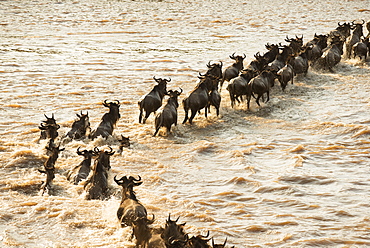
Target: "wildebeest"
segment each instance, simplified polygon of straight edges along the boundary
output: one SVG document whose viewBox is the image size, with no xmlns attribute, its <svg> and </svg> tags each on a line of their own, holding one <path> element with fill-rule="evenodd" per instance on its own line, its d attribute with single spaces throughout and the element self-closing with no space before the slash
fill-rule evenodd
<svg viewBox="0 0 370 248">
<path fill-rule="evenodd" d="M 268 64 L 268 66 L 264 69 L 268 70 L 271 70 L 278 71 L 285 66 L 290 58 L 294 55 L 293 50 L 290 46 L 284 45 L 278 48 L 283 50 L 276 56 L 275 60 Z"/>
<path fill-rule="evenodd" d="M 144 124 L 151 113 L 156 111 L 161 107 L 163 98 L 167 92 L 166 88 L 167 84 L 167 83 L 171 81 L 171 77 L 170 79 L 155 78 L 155 75 L 153 78 L 158 84 L 154 86 L 152 90 L 140 101 L 138 103 L 140 112 L 139 117 L 139 123 L 143 123 Z M 144 119 L 142 118 L 143 114 L 145 110 L 145 114 Z"/>
<path fill-rule="evenodd" d="M 256 76 L 256 72 L 253 70 L 248 69 L 244 69 L 241 74 L 237 77 L 231 80 L 227 87 L 227 89 L 229 92 L 231 104 L 232 109 L 235 105 L 235 101 L 236 101 L 240 104 L 243 95 L 247 95 L 247 87 L 249 82 L 252 78 Z"/>
<path fill-rule="evenodd" d="M 77 140 L 86 138 L 89 134 L 90 130 L 90 125 L 88 113 L 84 114 L 83 115 L 82 110 L 80 114 L 76 114 L 78 118 L 78 119 L 73 122 L 71 129 L 66 135 L 69 138 Z"/>
<path fill-rule="evenodd" d="M 209 100 L 207 108 L 209 113 L 210 113 L 210 110 L 211 106 L 214 106 L 216 110 L 216 115 L 219 116 L 219 111 L 222 99 L 220 94 L 218 90 L 218 86 L 217 86 L 213 88 L 209 94 Z"/>
<path fill-rule="evenodd" d="M 304 47 L 299 54 L 299 55 L 291 59 L 289 63 L 290 63 L 293 68 L 294 74 L 295 75 L 299 74 L 303 74 L 306 76 L 309 67 L 308 56 L 309 51 L 311 51 L 313 46 L 311 44 L 310 46 Z"/>
<path fill-rule="evenodd" d="M 260 96 L 261 98 L 264 93 L 268 93 L 267 94 L 266 104 L 269 100 L 269 94 L 270 90 L 274 85 L 274 81 L 276 77 L 275 73 L 277 72 L 266 70 L 259 75 L 250 80 L 248 84 L 247 95 L 247 108 L 249 109 L 251 97 L 255 93 L 258 95 L 256 99 L 256 103 L 260 106 L 259 102 Z"/>
<path fill-rule="evenodd" d="M 323 53 L 323 48 L 324 50 L 327 46 L 328 35 L 317 35 L 315 32 L 314 37 L 314 39 L 310 41 L 305 44 L 305 47 L 313 46 L 312 49 L 308 50 L 307 56 L 311 66 L 321 57 Z"/>
<path fill-rule="evenodd" d="M 339 22 L 338 21 L 338 25 L 336 29 L 332 31 L 329 32 L 328 37 L 328 42 L 331 43 L 332 43 L 332 39 L 336 39 L 338 37 L 343 40 L 350 36 L 351 32 L 351 27 L 352 27 L 351 23 L 347 22 L 346 22 L 342 24 Z"/>
<path fill-rule="evenodd" d="M 338 64 L 341 60 L 341 57 L 343 53 L 343 48 L 344 40 L 340 37 L 342 36 L 337 36 L 337 38 L 332 40 L 331 44 L 325 49 L 324 50 L 323 55 L 317 60 L 316 67 L 321 67 L 321 68 L 329 70 L 331 72 L 333 72 L 333 67 Z"/>
<path fill-rule="evenodd" d="M 124 176 L 119 179 L 117 179 L 115 175 L 114 180 L 115 182 L 122 187 L 122 196 L 120 205 L 117 211 L 117 217 L 122 227 L 127 226 L 133 227 L 133 235 L 136 239 L 136 247 L 146 247 L 151 237 L 151 233 L 148 225 L 154 223 L 154 214 L 152 220 L 147 219 L 147 211 L 145 207 L 139 202 L 133 189 L 133 187 L 138 186 L 142 184 L 140 175 L 137 179 L 131 176 Z"/>
<path fill-rule="evenodd" d="M 99 136 L 103 136 L 101 137 L 106 138 L 112 135 L 115 126 L 117 122 L 120 117 L 119 108 L 121 103 L 117 100 L 109 102 L 105 100 L 104 99 L 103 106 L 109 108 L 109 112 L 104 114 L 100 123 L 97 129 L 92 132 L 91 137 L 92 140 L 98 137 Z"/>
<path fill-rule="evenodd" d="M 264 53 L 263 56 L 262 56 L 265 61 L 266 64 L 271 63 L 276 57 L 279 53 L 279 45 L 277 44 L 271 44 L 267 43 L 265 46 L 268 51 L 269 52 Z"/>
<path fill-rule="evenodd" d="M 287 35 L 285 41 L 290 43 L 289 46 L 291 47 L 295 57 L 296 56 L 300 53 L 300 52 L 303 45 L 303 35 L 300 37 L 299 38 L 296 34 L 296 38 L 288 38 L 288 36 Z"/>
<path fill-rule="evenodd" d="M 200 82 L 197 86 L 190 94 L 187 98 L 183 99 L 183 105 L 185 113 L 185 117 L 183 123 L 184 124 L 188 119 L 190 124 L 192 124 L 192 121 L 196 114 L 198 112 L 202 109 L 207 107 L 209 102 L 209 92 L 215 87 L 216 87 L 218 82 L 216 78 L 210 75 L 202 75 L 197 77 L 201 80 Z M 191 110 L 191 115 L 189 119 L 188 114 L 189 110 Z M 205 117 L 207 117 L 207 109 L 205 109 Z"/>
<path fill-rule="evenodd" d="M 232 59 L 236 61 L 231 65 L 232 66 L 227 67 L 223 73 L 223 76 L 220 82 L 220 90 L 221 92 L 224 81 L 228 81 L 228 82 L 233 78 L 237 77 L 239 74 L 239 73 L 243 68 L 243 62 L 246 57 L 246 56 L 244 53 L 243 56 L 238 55 L 236 57 L 234 52 L 233 54 L 229 56 Z"/>
<path fill-rule="evenodd" d="M 293 67 L 288 63 L 281 69 L 277 72 L 277 77 L 280 83 L 282 90 L 284 91 L 286 87 L 288 82 L 291 81 L 292 85 L 293 83 L 294 74 Z"/>
<path fill-rule="evenodd" d="M 208 69 L 206 73 L 206 75 L 211 75 L 220 80 L 222 79 L 222 68 L 223 64 L 222 62 L 218 63 L 213 63 L 212 65 L 210 60 L 207 65 L 206 65 Z"/>
<path fill-rule="evenodd" d="M 44 164 L 44 169 L 46 170 L 37 170 L 41 173 L 47 174 L 46 175 L 46 180 L 41 186 L 42 194 L 44 194 L 44 192 L 49 190 L 51 187 L 52 180 L 55 178 L 55 164 L 59 156 L 59 153 L 64 150 L 66 149 L 64 148 L 59 148 L 59 146 L 54 146 L 52 147 L 48 147 L 46 148 L 50 151 L 50 155 Z"/>
<path fill-rule="evenodd" d="M 187 235 L 184 230 L 184 227 L 186 223 L 178 224 L 177 223 L 178 219 L 179 221 L 179 217 L 175 220 L 171 220 L 171 217 L 169 213 L 169 216 L 163 229 L 161 236 L 167 248 L 177 248 L 179 244 L 183 245 L 180 247 L 183 247 L 188 239 Z"/>
<path fill-rule="evenodd" d="M 119 149 L 119 151 L 122 152 L 123 148 L 126 147 L 126 148 L 130 147 L 130 138 L 128 137 L 124 137 L 126 136 L 121 135 L 121 139 L 117 140 L 120 142 Z"/>
<path fill-rule="evenodd" d="M 39 127 L 40 131 L 41 129 L 40 138 L 38 139 L 46 139 L 51 138 L 55 139 L 58 135 L 59 134 L 55 131 L 61 127 L 58 125 L 57 124 L 53 114 L 52 113 L 52 117 L 48 117 L 45 113 L 44 115 L 46 118 L 46 120 L 42 121 Z M 57 128 L 54 128 L 55 127 Z"/>
<path fill-rule="evenodd" d="M 68 180 L 72 182 L 76 185 L 82 180 L 86 179 L 88 176 L 91 170 L 91 166 L 92 158 L 98 154 L 95 151 L 91 150 L 87 150 L 87 149 L 80 151 L 80 147 L 78 147 L 77 150 L 77 154 L 84 157 L 83 161 L 78 165 L 73 168 L 68 174 L 67 179 Z"/>
<path fill-rule="evenodd" d="M 370 54 L 369 47 L 370 43 L 369 41 L 369 37 L 366 38 L 364 38 L 359 42 L 353 45 L 352 50 L 353 48 L 353 56 L 354 58 L 359 57 L 361 61 L 362 60 L 366 60 L 369 51 Z"/>
<path fill-rule="evenodd" d="M 178 102 L 178 98 L 179 96 L 183 91 L 180 87 L 180 91 L 175 90 L 175 91 L 170 90 L 166 93 L 169 97 L 169 98 L 166 105 L 164 107 L 160 113 L 158 113 L 155 119 L 155 132 L 153 136 L 156 136 L 158 132 L 161 127 L 166 127 L 167 131 L 166 129 L 167 134 L 170 133 L 172 124 L 173 125 L 177 125 L 178 116 L 177 111 L 178 106 L 179 106 Z"/>
<path fill-rule="evenodd" d="M 96 146 L 93 151 L 99 155 L 94 162 L 94 164 L 84 186 L 86 193 L 86 199 L 89 200 L 93 199 L 97 199 L 104 200 L 108 195 L 108 173 L 111 167 L 110 164 L 110 157 L 115 153 L 110 146 L 110 151 L 100 151 Z"/>
<path fill-rule="evenodd" d="M 346 56 L 347 58 L 351 58 L 352 57 L 353 47 L 355 44 L 361 41 L 361 37 L 363 37 L 363 25 L 365 22 L 366 21 L 362 20 L 362 23 L 355 23 L 353 20 L 352 25 L 352 29 L 354 29 L 350 37 L 346 43 Z"/>
<path fill-rule="evenodd" d="M 261 56 L 259 52 L 258 52 L 254 55 L 255 59 L 251 61 L 245 69 L 245 70 L 249 70 L 254 72 L 256 73 L 260 73 L 265 67 L 269 62 L 266 61 L 268 61 L 272 58 L 269 57 L 275 56 L 272 53 L 273 52 L 272 50 Z M 272 60 L 272 61 L 275 59 L 276 55 Z M 278 51 L 279 53 L 279 49 L 278 47 Z M 243 72 L 243 70 L 240 71 Z M 266 58 L 265 56 L 266 54 Z"/>
</svg>

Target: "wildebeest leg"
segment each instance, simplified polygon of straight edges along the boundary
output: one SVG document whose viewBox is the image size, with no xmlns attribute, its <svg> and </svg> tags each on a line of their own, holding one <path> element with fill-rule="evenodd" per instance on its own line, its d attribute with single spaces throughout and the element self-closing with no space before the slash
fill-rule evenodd
<svg viewBox="0 0 370 248">
<path fill-rule="evenodd" d="M 193 120 L 197 112 L 196 110 L 191 110 L 191 115 L 189 119 L 189 123 L 192 124 L 192 120 Z"/>
<path fill-rule="evenodd" d="M 188 119 L 188 110 L 189 109 L 185 110 L 185 117 L 183 122 L 181 123 L 184 124 L 185 124 Z"/>
<path fill-rule="evenodd" d="M 146 111 L 145 116 L 143 120 L 143 123 L 144 125 L 147 119 L 151 113 L 152 112 L 147 112 Z"/>
<path fill-rule="evenodd" d="M 157 127 L 155 133 L 154 132 L 153 137 L 156 136 L 160 128 L 161 127 Z"/>
<path fill-rule="evenodd" d="M 269 91 L 266 92 L 267 96 L 267 99 L 265 103 L 267 103 L 269 100 Z"/>
<path fill-rule="evenodd" d="M 140 124 L 142 120 L 143 110 L 144 109 L 140 108 L 139 121 Z"/>
<path fill-rule="evenodd" d="M 259 101 L 260 98 L 263 94 L 262 95 L 258 95 L 257 99 L 256 97 L 256 102 L 258 106 L 260 106 Z"/>
</svg>

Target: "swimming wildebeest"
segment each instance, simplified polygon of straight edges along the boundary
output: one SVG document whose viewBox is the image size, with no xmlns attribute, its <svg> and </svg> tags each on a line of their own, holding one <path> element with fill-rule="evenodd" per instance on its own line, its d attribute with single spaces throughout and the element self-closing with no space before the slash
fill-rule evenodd
<svg viewBox="0 0 370 248">
<path fill-rule="evenodd" d="M 338 35 L 335 39 L 332 40 L 330 45 L 325 49 L 324 49 L 322 57 L 317 60 L 316 67 L 321 67 L 322 69 L 326 69 L 330 71 L 331 72 L 333 72 L 333 67 L 338 64 L 341 60 L 341 57 L 343 53 L 343 47 L 344 41 L 342 37 Z"/>
<path fill-rule="evenodd" d="M 95 151 L 91 150 L 87 150 L 87 149 L 80 151 L 80 147 L 78 147 L 77 150 L 77 154 L 84 157 L 83 161 L 78 165 L 73 168 L 68 174 L 67 179 L 68 180 L 72 182 L 76 185 L 82 180 L 86 179 L 88 176 L 91 170 L 91 166 L 92 158 L 98 154 Z"/>
<path fill-rule="evenodd" d="M 280 83 L 282 90 L 284 91 L 286 87 L 288 82 L 291 81 L 292 85 L 293 83 L 294 74 L 293 67 L 288 63 L 281 69 L 277 72 L 277 77 Z"/>
<path fill-rule="evenodd" d="M 309 67 L 308 56 L 309 51 L 311 51 L 313 47 L 312 45 L 300 49 L 302 50 L 301 51 L 298 56 L 291 58 L 290 62 L 289 62 L 292 67 L 293 67 L 294 75 L 300 74 L 304 74 L 305 77 L 306 75 Z"/>
<path fill-rule="evenodd" d="M 157 135 L 158 132 L 161 127 L 166 127 L 167 134 L 170 133 L 172 124 L 173 125 L 177 125 L 178 116 L 177 111 L 178 105 L 179 107 L 178 101 L 178 97 L 183 91 L 180 87 L 180 91 L 175 90 L 175 91 L 170 90 L 166 93 L 169 97 L 167 104 L 166 104 L 161 112 L 157 114 L 156 118 L 155 119 L 155 132 L 153 136 Z"/>
<path fill-rule="evenodd" d="M 270 89 L 274 86 L 274 81 L 276 77 L 276 75 L 275 71 L 265 70 L 259 75 L 250 80 L 248 84 L 247 97 L 247 108 L 249 109 L 251 97 L 255 93 L 258 95 L 256 99 L 256 103 L 260 106 L 259 102 L 260 96 L 261 98 L 264 93 L 268 93 L 267 94 L 266 104 L 269 100 L 269 93 Z"/>
<path fill-rule="evenodd" d="M 352 57 L 353 47 L 355 44 L 361 41 L 361 37 L 363 37 L 363 24 L 365 24 L 365 22 L 366 21 L 362 20 L 362 23 L 355 23 L 353 20 L 351 29 L 354 29 L 350 37 L 346 43 L 346 57 L 350 59 Z"/>
<path fill-rule="evenodd" d="M 167 84 L 167 83 L 171 81 L 171 79 L 166 79 L 158 78 L 158 79 L 154 76 L 153 78 L 158 84 L 154 86 L 152 90 L 140 101 L 138 103 L 140 112 L 139 117 L 139 123 L 143 123 L 144 124 L 151 113 L 156 111 L 161 107 L 163 98 L 167 92 L 166 88 Z M 144 119 L 142 117 L 144 110 L 145 114 Z"/>
<path fill-rule="evenodd" d="M 187 235 L 184 230 L 184 227 L 186 223 L 178 224 L 177 223 L 178 219 L 179 221 L 179 217 L 175 220 L 171 220 L 170 213 L 166 222 L 165 227 L 163 228 L 161 236 L 167 248 L 169 247 L 173 248 L 180 247 L 177 245 L 184 245 L 188 239 Z"/>
<path fill-rule="evenodd" d="M 269 70 L 278 71 L 286 65 L 289 59 L 293 56 L 294 56 L 293 50 L 290 46 L 284 45 L 282 46 L 281 46 L 278 48 L 283 50 L 276 56 L 275 60 L 270 63 L 266 66 L 265 70 Z"/>
<path fill-rule="evenodd" d="M 151 233 L 148 225 L 154 223 L 154 214 L 152 220 L 147 219 L 147 211 L 145 207 L 139 202 L 133 189 L 133 188 L 142 184 L 140 175 L 137 179 L 131 176 L 124 176 L 119 179 L 117 179 L 115 175 L 114 180 L 115 182 L 122 187 L 122 197 L 120 205 L 117 211 L 117 217 L 122 227 L 127 226 L 133 227 L 133 235 L 137 239 L 136 246 L 139 247 L 146 247 L 151 237 Z"/>
<path fill-rule="evenodd" d="M 108 195 L 108 173 L 111 167 L 110 164 L 110 157 L 115 153 L 110 146 L 110 151 L 101 151 L 95 146 L 94 151 L 98 156 L 94 162 L 94 164 L 84 186 L 86 193 L 86 200 L 97 199 L 104 200 Z"/>
<path fill-rule="evenodd" d="M 250 80 L 257 75 L 255 71 L 250 69 L 244 69 L 241 74 L 237 77 L 231 80 L 227 87 L 227 89 L 229 92 L 231 104 L 232 109 L 235 105 L 235 101 L 237 101 L 239 105 L 240 103 L 243 99 L 242 100 L 242 96 L 247 95 L 247 87 Z"/>
<path fill-rule="evenodd" d="M 328 35 L 317 35 L 315 32 L 313 40 L 310 41 L 305 44 L 305 48 L 306 47 L 313 45 L 312 49 L 308 50 L 307 56 L 311 66 L 322 56 L 323 52 L 323 51 L 327 46 Z"/>
<path fill-rule="evenodd" d="M 109 108 L 109 112 L 104 114 L 100 123 L 96 130 L 93 131 L 91 135 L 91 139 L 95 139 L 99 136 L 103 136 L 101 137 L 106 138 L 112 135 L 114 127 L 115 127 L 116 123 L 120 117 L 119 108 L 121 103 L 117 100 L 111 102 L 107 102 L 107 100 L 104 100 L 103 105 L 104 106 L 108 108 Z"/>
<path fill-rule="evenodd" d="M 82 139 L 86 138 L 89 134 L 90 130 L 90 125 L 88 113 L 84 114 L 83 115 L 82 110 L 80 114 L 76 114 L 78 118 L 78 119 L 73 122 L 71 129 L 66 135 L 68 137 L 75 140 Z"/>
<path fill-rule="evenodd" d="M 348 22 L 344 22 L 342 25 L 339 21 L 336 29 L 329 32 L 328 36 L 328 40 L 331 44 L 331 41 L 333 38 L 336 39 L 336 37 L 340 37 L 343 40 L 347 39 L 350 35 L 351 34 L 351 30 L 352 24 Z"/>
<path fill-rule="evenodd" d="M 229 56 L 232 59 L 236 61 L 231 65 L 232 66 L 227 67 L 223 73 L 223 76 L 220 82 L 220 90 L 221 92 L 224 81 L 228 81 L 228 82 L 233 78 L 237 77 L 239 74 L 239 73 L 243 68 L 243 62 L 246 57 L 246 56 L 244 53 L 243 56 L 238 55 L 236 57 L 234 52 L 233 54 Z"/>
<path fill-rule="evenodd" d="M 289 45 L 292 49 L 294 56 L 298 56 L 298 55 L 300 52 L 303 45 L 303 35 L 300 37 L 299 38 L 296 34 L 296 38 L 288 38 L 288 36 L 287 35 L 285 41 L 290 43 Z"/>
<path fill-rule="evenodd" d="M 267 62 L 272 59 L 270 58 L 273 56 L 275 56 L 272 60 L 272 61 L 275 59 L 276 55 L 272 54 L 275 53 L 275 48 L 271 48 L 273 49 L 262 56 L 259 52 L 258 52 L 254 55 L 255 59 L 251 61 L 247 67 L 246 66 L 245 70 L 250 70 L 256 73 L 260 73 L 267 65 L 267 64 L 271 62 Z M 279 49 L 277 46 L 277 54 L 279 53 Z M 243 71 L 242 69 L 241 72 Z M 266 58 L 265 56 L 266 54 Z"/>
<path fill-rule="evenodd" d="M 128 137 L 124 137 L 126 136 L 121 135 L 121 139 L 117 140 L 120 142 L 119 149 L 119 153 L 121 153 L 122 152 L 124 147 L 128 148 L 129 146 L 130 148 L 130 138 Z"/>
<path fill-rule="evenodd" d="M 361 61 L 362 60 L 366 60 L 368 55 L 368 53 L 370 53 L 369 49 L 370 45 L 369 38 L 368 36 L 367 38 L 363 39 L 359 42 L 354 45 L 353 46 L 353 56 L 354 58 L 359 57 Z"/>
<path fill-rule="evenodd" d="M 193 90 L 187 98 L 183 99 L 183 105 L 185 113 L 185 117 L 183 123 L 184 124 L 188 119 L 190 124 L 192 124 L 192 121 L 196 114 L 198 112 L 202 109 L 205 108 L 205 117 L 207 117 L 207 111 L 206 107 L 208 106 L 209 100 L 209 93 L 212 89 L 216 87 L 218 82 L 217 78 L 214 77 L 206 74 L 207 75 L 201 75 L 197 77 L 201 80 L 194 90 Z M 191 115 L 189 119 L 188 114 L 189 110 L 191 110 Z"/>
<path fill-rule="evenodd" d="M 50 138 L 55 139 L 58 135 L 59 134 L 55 131 L 61 127 L 58 125 L 57 124 L 53 114 L 52 113 L 52 117 L 48 117 L 45 113 L 44 115 L 46 118 L 46 120 L 42 121 L 39 127 L 39 128 L 41 131 L 39 140 L 43 139 L 47 139 Z"/>
<path fill-rule="evenodd" d="M 218 90 L 218 86 L 216 85 L 217 86 L 213 88 L 209 94 L 209 100 L 207 108 L 209 113 L 210 113 L 210 110 L 211 106 L 214 106 L 216 110 L 216 115 L 219 116 L 219 111 L 222 99 L 220 94 Z"/>
<path fill-rule="evenodd" d="M 220 80 L 222 79 L 222 68 L 223 64 L 222 62 L 218 63 L 213 63 L 212 65 L 210 60 L 209 63 L 206 65 L 208 69 L 206 73 L 206 75 L 211 75 Z"/>
<path fill-rule="evenodd" d="M 64 150 L 66 149 L 64 148 L 59 148 L 59 146 L 54 146 L 52 147 L 47 147 L 51 154 L 50 155 L 44 164 L 44 169 L 46 170 L 37 170 L 41 173 L 47 174 L 46 175 L 46 180 L 41 186 L 42 194 L 44 194 L 44 192 L 50 190 L 52 181 L 55 177 L 55 164 L 59 156 L 59 153 Z"/>
</svg>

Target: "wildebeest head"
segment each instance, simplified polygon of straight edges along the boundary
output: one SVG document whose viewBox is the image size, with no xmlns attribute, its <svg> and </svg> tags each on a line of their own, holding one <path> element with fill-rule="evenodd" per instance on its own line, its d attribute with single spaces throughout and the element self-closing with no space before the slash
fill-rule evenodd
<svg viewBox="0 0 370 248">
<path fill-rule="evenodd" d="M 151 220 L 146 217 L 140 216 L 142 217 L 137 217 L 133 222 L 132 224 L 133 228 L 133 235 L 135 236 L 136 240 L 136 247 L 148 247 L 145 245 L 147 245 L 152 235 L 151 233 L 151 229 L 149 227 L 150 224 L 154 223 L 155 217 L 153 213 L 153 217 Z"/>
<path fill-rule="evenodd" d="M 184 231 L 184 227 L 186 223 L 181 224 L 177 224 L 178 219 L 179 221 L 179 216 L 176 220 L 172 221 L 169 213 L 168 219 L 166 221 L 165 227 L 162 232 L 161 237 L 164 241 L 167 247 L 171 247 L 171 246 L 175 241 L 177 242 L 181 242 L 185 243 L 187 239 L 186 235 Z"/>
<path fill-rule="evenodd" d="M 130 138 L 128 137 L 124 137 L 126 136 L 121 135 L 121 139 L 118 140 L 120 143 L 119 149 L 122 150 L 123 147 L 130 147 Z"/>
<path fill-rule="evenodd" d="M 360 22 L 352 21 L 351 25 L 351 29 L 355 30 L 352 32 L 354 33 L 360 37 L 364 36 L 363 33 L 363 26 L 365 23 L 365 21 L 363 20 Z"/>
<path fill-rule="evenodd" d="M 209 92 L 210 91 L 211 91 L 217 87 L 218 87 L 218 81 L 219 83 L 218 77 L 214 76 L 215 75 L 206 74 L 202 75 L 200 72 L 198 77 L 200 80 L 200 81 L 197 86 L 197 87 L 201 87 L 205 86 Z"/>
<path fill-rule="evenodd" d="M 207 233 L 207 235 L 203 236 L 204 235 L 199 235 L 191 237 L 187 242 L 186 247 L 192 247 L 207 248 L 209 247 L 208 242 L 211 238 L 208 238 L 209 234 L 209 230 Z"/>
<path fill-rule="evenodd" d="M 111 156 L 115 153 L 111 147 L 108 148 L 111 150 L 107 151 L 102 151 L 95 147 L 94 150 L 95 153 L 99 155 L 97 159 L 96 160 L 96 170 L 103 170 L 107 171 L 110 170 L 111 166 L 110 165 L 110 156 Z"/>
<path fill-rule="evenodd" d="M 212 65 L 210 60 L 207 65 L 208 71 L 207 69 L 206 75 L 212 75 L 220 80 L 222 77 L 222 68 L 223 64 L 220 60 L 220 63 L 213 63 Z"/>
<path fill-rule="evenodd" d="M 172 81 L 171 80 L 171 78 L 168 79 L 156 78 L 154 75 L 153 78 L 158 84 L 158 85 L 162 85 L 166 86 L 168 82 Z"/>
<path fill-rule="evenodd" d="M 227 238 L 225 238 L 225 240 L 223 244 L 216 244 L 215 245 L 214 240 L 212 237 L 212 248 L 224 248 L 226 246 Z"/>
<path fill-rule="evenodd" d="M 300 37 L 298 37 L 297 34 L 295 39 L 293 38 L 288 38 L 288 37 L 287 35 L 285 41 L 290 43 L 290 47 L 292 48 L 295 55 L 297 55 L 298 54 L 300 49 L 303 45 L 303 35 Z"/>
<path fill-rule="evenodd" d="M 82 110 L 80 114 L 77 113 L 76 115 L 78 118 L 79 119 L 75 120 L 70 131 L 66 135 L 72 139 L 80 139 L 85 137 L 87 133 L 90 128 L 90 124 L 89 119 L 88 112 L 85 114 L 82 113 Z"/>
<path fill-rule="evenodd" d="M 81 156 L 82 156 L 86 157 L 84 158 L 91 157 L 98 155 L 98 153 L 96 151 L 92 150 L 88 150 L 86 149 L 81 151 L 79 146 L 77 149 L 77 152 L 76 153 Z"/>
<path fill-rule="evenodd" d="M 233 54 L 229 56 L 231 59 L 235 60 L 235 64 L 243 63 L 243 61 L 246 57 L 246 56 L 244 53 L 243 56 L 237 55 L 236 57 L 234 52 Z"/>
<path fill-rule="evenodd" d="M 106 100 L 104 100 L 103 105 L 104 106 L 109 108 L 110 119 L 108 120 L 104 120 L 104 117 L 108 115 L 104 115 L 103 117 L 103 121 L 110 121 L 114 123 L 116 123 L 119 118 L 120 118 L 119 110 L 120 104 L 119 100 L 117 100 L 109 102 Z"/>
<path fill-rule="evenodd" d="M 119 179 L 115 178 L 117 177 L 115 175 L 114 180 L 118 185 L 119 185 L 125 189 L 130 190 L 132 190 L 134 186 L 139 186 L 143 183 L 140 176 L 138 176 L 138 179 L 137 179 L 132 176 L 126 177 L 128 176 L 124 176 Z"/>
</svg>

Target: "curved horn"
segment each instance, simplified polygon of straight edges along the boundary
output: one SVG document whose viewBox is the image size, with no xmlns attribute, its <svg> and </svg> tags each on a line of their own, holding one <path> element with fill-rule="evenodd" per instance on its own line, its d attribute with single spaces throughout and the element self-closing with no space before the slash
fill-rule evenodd
<svg viewBox="0 0 370 248">
<path fill-rule="evenodd" d="M 231 59 L 235 59 L 235 51 L 233 54 L 229 56 Z"/>
<path fill-rule="evenodd" d="M 227 237 L 226 237 L 224 242 L 223 245 L 225 247 L 227 241 Z"/>
<path fill-rule="evenodd" d="M 56 128 L 59 129 L 60 127 L 60 125 L 58 124 L 56 124 Z"/>
<path fill-rule="evenodd" d="M 155 216 L 156 215 L 152 214 L 153 217 L 152 220 L 147 219 L 148 224 L 153 224 L 155 220 Z"/>
<path fill-rule="evenodd" d="M 246 57 L 246 56 L 243 52 L 243 57 L 241 58 L 245 59 Z"/>
<path fill-rule="evenodd" d="M 208 62 L 209 63 L 205 65 L 209 68 L 211 67 L 211 60 Z"/>
<path fill-rule="evenodd" d="M 179 87 L 180 91 L 177 95 L 180 95 L 183 91 L 183 89 Z"/>
<path fill-rule="evenodd" d="M 107 147 L 111 150 L 109 152 L 107 151 L 105 152 L 109 155 L 112 155 L 116 152 L 113 152 L 113 148 L 109 146 Z"/>
<path fill-rule="evenodd" d="M 107 100 L 108 99 L 104 100 L 103 105 L 107 107 L 108 105 Z"/>
<path fill-rule="evenodd" d="M 171 82 L 171 78 L 167 79 L 169 80 L 166 79 L 167 82 Z"/>
<path fill-rule="evenodd" d="M 220 61 L 220 67 L 224 66 L 223 65 L 222 61 Z"/>
<path fill-rule="evenodd" d="M 138 175 L 139 178 L 137 179 L 133 178 L 135 177 L 130 176 L 130 180 L 131 179 L 134 181 L 141 181 L 141 177 Z"/>
<path fill-rule="evenodd" d="M 365 22 L 362 18 L 362 24 L 361 25 L 365 24 Z"/>
<path fill-rule="evenodd" d="M 80 147 L 78 147 L 77 150 L 77 154 L 79 155 L 83 155 L 84 153 L 78 149 L 80 149 Z"/>
<path fill-rule="evenodd" d="M 159 79 L 157 79 L 154 75 L 153 78 L 157 83 Z"/>
<path fill-rule="evenodd" d="M 114 177 L 114 181 L 119 185 L 123 184 L 122 183 L 121 181 L 122 179 L 122 178 L 118 180 L 116 178 L 116 174 Z"/>
<path fill-rule="evenodd" d="M 94 152 L 99 153 L 100 151 L 98 147 L 94 147 L 93 151 L 94 149 Z"/>
<path fill-rule="evenodd" d="M 206 236 L 200 235 L 202 238 L 208 238 L 210 233 L 209 229 Z"/>
</svg>

